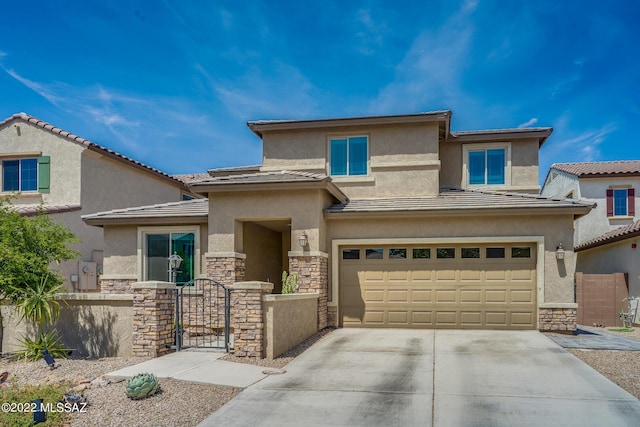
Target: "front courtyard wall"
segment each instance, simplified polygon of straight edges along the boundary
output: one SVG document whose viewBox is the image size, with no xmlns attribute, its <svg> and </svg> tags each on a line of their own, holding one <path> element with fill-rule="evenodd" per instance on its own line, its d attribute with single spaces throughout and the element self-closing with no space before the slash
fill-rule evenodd
<svg viewBox="0 0 640 427">
<path fill-rule="evenodd" d="M 53 327 L 58 331 L 65 346 L 73 350 L 72 357 L 89 358 L 112 357 L 127 357 L 132 355 L 132 295 L 72 294 L 62 294 L 58 299 L 60 303 L 60 318 Z M 26 333 L 32 339 L 35 335 L 35 331 L 26 321 L 18 322 L 19 318 L 14 308 L 9 306 L 1 307 L 3 319 L 3 338 L 2 347 L 3 353 L 16 352 L 19 348 L 19 342 Z"/>
</svg>

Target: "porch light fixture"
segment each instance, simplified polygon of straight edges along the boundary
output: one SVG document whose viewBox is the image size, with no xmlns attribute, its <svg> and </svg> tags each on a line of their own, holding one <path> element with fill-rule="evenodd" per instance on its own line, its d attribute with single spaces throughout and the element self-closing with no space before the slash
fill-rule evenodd
<svg viewBox="0 0 640 427">
<path fill-rule="evenodd" d="M 170 257 L 168 257 L 169 264 L 171 276 L 172 283 L 176 283 L 176 279 L 177 271 L 179 268 L 183 260 L 175 251 Z"/>
<path fill-rule="evenodd" d="M 303 231 L 299 238 L 299 245 L 303 248 L 305 248 L 308 244 L 308 237 L 306 233 L 306 232 Z"/>
<path fill-rule="evenodd" d="M 559 260 L 563 260 L 565 255 L 565 252 L 562 246 L 562 244 L 559 244 L 556 249 L 556 259 Z"/>
</svg>

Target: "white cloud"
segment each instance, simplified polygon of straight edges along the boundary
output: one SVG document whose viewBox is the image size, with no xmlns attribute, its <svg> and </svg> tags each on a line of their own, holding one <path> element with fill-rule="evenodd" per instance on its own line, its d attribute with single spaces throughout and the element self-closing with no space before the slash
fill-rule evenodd
<svg viewBox="0 0 640 427">
<path fill-rule="evenodd" d="M 62 102 L 62 98 L 56 94 L 53 88 L 28 79 L 23 77 L 14 71 L 14 70 L 3 68 L 6 73 L 25 86 L 44 98 L 52 104 L 58 106 Z"/>
<path fill-rule="evenodd" d="M 538 121 L 538 119 L 536 118 L 532 118 L 527 121 L 518 125 L 517 128 L 525 128 L 533 125 L 537 123 Z"/>
<path fill-rule="evenodd" d="M 555 151 L 571 155 L 572 157 L 571 161 L 595 161 L 601 158 L 600 145 L 606 140 L 608 135 L 618 128 L 613 122 L 598 129 L 585 131 L 577 135 L 560 141 L 554 144 Z"/>
</svg>

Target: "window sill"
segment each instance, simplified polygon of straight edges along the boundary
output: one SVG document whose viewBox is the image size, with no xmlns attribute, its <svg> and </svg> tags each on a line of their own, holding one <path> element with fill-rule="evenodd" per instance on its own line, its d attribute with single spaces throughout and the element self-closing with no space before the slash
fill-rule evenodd
<svg viewBox="0 0 640 427">
<path fill-rule="evenodd" d="M 333 182 L 344 183 L 355 182 L 353 183 L 364 182 L 375 182 L 375 180 L 374 176 L 369 175 L 357 176 L 341 175 L 339 176 L 331 176 L 331 178 Z"/>
<path fill-rule="evenodd" d="M 632 220 L 636 217 L 632 216 L 608 216 L 610 217 L 606 217 L 610 220 Z"/>
<path fill-rule="evenodd" d="M 13 198 L 17 200 L 28 199 L 32 199 L 36 198 L 40 200 L 42 200 L 42 193 L 35 191 L 31 192 L 0 192 L 0 197 L 9 197 Z"/>
</svg>

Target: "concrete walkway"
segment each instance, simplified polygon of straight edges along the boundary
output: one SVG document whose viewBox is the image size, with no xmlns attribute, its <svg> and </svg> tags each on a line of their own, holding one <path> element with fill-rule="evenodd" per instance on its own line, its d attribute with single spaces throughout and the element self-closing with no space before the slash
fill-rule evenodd
<svg viewBox="0 0 640 427">
<path fill-rule="evenodd" d="M 563 335 L 559 336 L 551 335 L 547 336 L 561 346 L 565 348 L 597 349 L 602 350 L 617 350 L 640 351 L 640 340 L 629 338 L 616 334 L 610 333 L 606 329 L 598 328 L 594 328 L 583 326 L 579 326 L 575 334 L 571 335 Z"/>
<path fill-rule="evenodd" d="M 120 376 L 131 377 L 141 372 L 152 373 L 161 378 L 170 378 L 200 383 L 231 386 L 245 388 L 263 379 L 268 376 L 262 372 L 267 368 L 247 364 L 230 362 L 219 360 L 226 353 L 205 351 L 191 351 L 187 350 L 170 354 L 141 363 L 108 373 L 109 376 Z"/>
<path fill-rule="evenodd" d="M 635 398 L 536 331 L 482 331 L 363 329 L 339 329 L 317 343 L 286 367 L 287 374 L 267 378 L 246 389 L 221 409 L 202 422 L 199 426 L 379 426 L 533 426 L 548 425 L 577 426 L 640 426 L 640 402 Z"/>
</svg>

